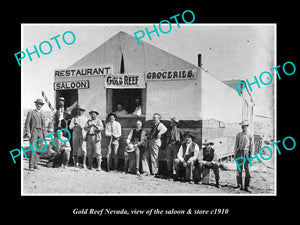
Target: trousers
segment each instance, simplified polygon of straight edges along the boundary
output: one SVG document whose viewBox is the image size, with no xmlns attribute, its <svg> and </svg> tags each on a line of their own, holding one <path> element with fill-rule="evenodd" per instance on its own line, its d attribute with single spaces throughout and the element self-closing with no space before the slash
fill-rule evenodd
<svg viewBox="0 0 300 225">
<path fill-rule="evenodd" d="M 173 168 L 174 168 L 173 163 L 175 158 L 177 158 L 177 154 L 180 146 L 175 142 L 174 143 L 168 144 L 166 150 L 166 157 L 167 167 L 169 174 L 170 175 L 174 173 Z"/>
<path fill-rule="evenodd" d="M 127 171 L 128 169 L 132 171 L 134 169 L 136 169 L 136 171 L 139 171 L 140 157 L 140 148 L 137 146 L 133 152 L 128 152 L 124 151 L 124 161 L 125 159 L 124 166 L 124 171 L 128 172 Z M 134 161 L 134 165 L 130 162 L 133 161 Z M 131 168 L 134 166 L 136 168 Z"/>
<path fill-rule="evenodd" d="M 219 173 L 219 167 L 216 163 L 212 163 L 207 165 L 208 164 L 197 163 L 199 164 L 195 165 L 194 174 L 194 180 L 195 182 L 199 182 L 201 179 L 201 174 L 202 174 L 204 169 L 207 168 L 212 169 L 214 173 L 215 177 L 215 180 L 218 181 L 219 181 L 220 178 Z"/>
<path fill-rule="evenodd" d="M 184 167 L 184 165 L 177 157 L 175 160 L 174 158 L 174 170 L 177 176 L 179 175 L 179 171 L 181 168 L 185 167 L 185 179 L 188 180 L 193 180 L 193 173 L 192 173 L 194 165 L 195 162 L 193 161 L 188 161 Z"/>
<path fill-rule="evenodd" d="M 96 162 L 101 163 L 102 156 L 101 153 L 101 141 L 99 140 L 97 140 L 96 135 L 87 135 L 87 139 L 86 146 L 87 150 L 88 164 L 89 168 L 92 168 L 92 164 L 93 164 L 94 157 L 96 157 L 98 161 Z"/>
<path fill-rule="evenodd" d="M 31 143 L 33 151 L 32 149 L 29 154 L 29 168 L 36 168 L 39 162 L 39 161 L 40 155 L 39 157 L 40 152 L 36 151 L 35 147 L 34 146 L 34 142 L 38 139 L 43 138 L 43 139 L 45 138 L 43 133 L 42 129 L 33 129 L 31 133 L 30 143 Z M 42 150 L 43 148 L 39 147 L 42 146 L 39 144 L 43 141 L 40 141 L 36 143 L 37 147 Z M 34 154 L 33 152 L 34 150 Z"/>
<path fill-rule="evenodd" d="M 107 161 L 107 165 L 108 171 L 111 167 L 112 168 L 112 154 L 110 153 L 113 153 L 114 159 L 114 166 L 113 168 L 116 169 L 118 168 L 118 151 L 119 143 L 116 141 L 112 142 L 108 147 L 108 150 L 106 155 Z"/>
<path fill-rule="evenodd" d="M 148 147 L 145 151 L 142 156 L 142 166 L 143 172 L 150 174 L 150 169 L 151 171 L 154 176 L 155 175 L 158 173 L 158 157 L 159 149 L 161 145 L 161 140 L 159 139 L 150 139 L 148 142 Z M 150 165 L 149 162 L 149 155 L 150 157 Z"/>
<path fill-rule="evenodd" d="M 73 155 L 75 156 L 86 155 L 86 141 L 83 140 L 83 138 L 82 131 L 74 128 L 73 131 L 72 143 L 73 145 Z"/>
<path fill-rule="evenodd" d="M 241 171 L 238 170 L 238 166 L 237 169 L 237 174 L 236 176 L 237 184 L 243 187 L 242 176 L 243 168 L 245 171 L 245 188 L 248 188 L 250 184 L 250 177 L 251 179 L 249 168 L 249 162 L 247 159 L 246 162 L 241 166 L 240 167 Z M 245 156 L 248 152 L 249 151 L 239 150 L 236 154 L 236 158 L 242 157 L 246 158 L 246 156 Z M 242 159 L 239 159 L 238 162 L 240 164 L 242 163 Z"/>
</svg>

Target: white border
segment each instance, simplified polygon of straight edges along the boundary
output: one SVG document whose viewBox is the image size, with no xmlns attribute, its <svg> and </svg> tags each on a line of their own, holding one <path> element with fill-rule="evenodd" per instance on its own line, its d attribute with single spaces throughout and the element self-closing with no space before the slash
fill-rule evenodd
<svg viewBox="0 0 300 225">
<path fill-rule="evenodd" d="M 28 194 L 24 194 L 23 189 L 24 189 L 23 182 L 24 177 L 23 176 L 23 155 L 21 152 L 21 196 L 277 196 L 277 151 L 274 159 L 275 164 L 274 179 L 274 193 L 270 194 L 266 193 L 256 194 L 239 193 L 235 194 L 230 193 L 228 194 L 190 194 L 169 194 L 165 193 L 161 194 L 133 194 L 135 193 L 127 194 L 86 194 L 82 193 L 78 194 L 52 194 L 54 193 L 42 194 L 32 193 Z M 90 24 L 82 23 L 71 23 L 67 24 L 55 23 L 43 23 L 39 24 L 33 23 L 21 23 L 21 49 L 24 49 L 23 42 L 23 27 L 27 25 L 34 26 L 50 25 L 57 26 L 140 26 L 149 25 L 153 26 L 153 24 L 149 23 L 129 23 L 123 24 L 115 23 L 111 24 L 101 23 L 88 23 Z M 274 67 L 277 66 L 277 23 L 221 23 L 212 23 L 214 24 L 206 23 L 201 24 L 197 23 L 193 23 L 191 24 L 180 24 L 180 26 L 254 26 L 252 25 L 261 26 L 269 26 L 273 25 L 275 30 L 274 37 Z M 277 79 L 273 79 L 275 80 L 274 85 L 274 127 L 275 131 L 274 136 L 275 141 L 277 141 Z M 21 65 L 21 130 L 21 141 L 20 146 L 22 146 L 23 136 L 23 100 L 22 102 L 23 96 L 22 97 L 23 89 L 23 68 Z M 172 25 L 176 26 L 176 23 L 172 23 Z M 164 26 L 165 24 L 161 24 Z"/>
</svg>

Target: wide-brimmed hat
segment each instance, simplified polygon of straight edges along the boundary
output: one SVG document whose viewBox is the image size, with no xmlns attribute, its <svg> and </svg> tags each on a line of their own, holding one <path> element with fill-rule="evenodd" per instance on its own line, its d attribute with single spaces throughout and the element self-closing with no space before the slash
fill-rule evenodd
<svg viewBox="0 0 300 225">
<path fill-rule="evenodd" d="M 74 108 L 77 109 L 79 109 L 85 111 L 86 110 L 84 106 L 82 105 L 78 105 Z"/>
<path fill-rule="evenodd" d="M 99 115 L 98 111 L 94 109 L 93 109 L 88 113 L 91 114 L 93 112 L 97 114 L 98 115 Z"/>
<path fill-rule="evenodd" d="M 170 119 L 178 124 L 179 124 L 179 119 L 175 117 L 171 117 Z"/>
<path fill-rule="evenodd" d="M 249 126 L 249 122 L 247 120 L 243 120 L 240 124 L 240 125 L 244 126 L 242 125 Z"/>
<path fill-rule="evenodd" d="M 117 118 L 116 114 L 111 112 L 112 113 L 109 113 L 107 117 L 109 118 L 110 116 L 114 116 L 116 120 Z"/>
<path fill-rule="evenodd" d="M 206 145 L 204 146 L 211 144 L 209 145 L 214 145 L 214 142 L 208 139 L 204 139 L 206 140 L 201 144 Z"/>
<path fill-rule="evenodd" d="M 65 101 L 64 97 L 61 97 L 57 100 L 62 101 L 64 102 Z"/>
<path fill-rule="evenodd" d="M 34 103 L 44 105 L 44 103 L 42 99 L 36 99 L 36 101 L 34 101 Z"/>
<path fill-rule="evenodd" d="M 125 151 L 128 152 L 133 152 L 135 149 L 133 144 L 131 143 L 130 143 L 125 147 Z"/>
<path fill-rule="evenodd" d="M 183 137 L 185 137 L 186 139 L 187 136 L 192 138 L 194 141 L 195 137 L 189 132 L 185 132 L 183 135 Z"/>
</svg>

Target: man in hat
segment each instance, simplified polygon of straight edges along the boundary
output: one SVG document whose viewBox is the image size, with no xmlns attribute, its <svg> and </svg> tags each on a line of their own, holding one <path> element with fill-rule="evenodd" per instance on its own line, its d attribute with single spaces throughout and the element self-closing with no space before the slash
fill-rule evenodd
<svg viewBox="0 0 300 225">
<path fill-rule="evenodd" d="M 197 160 L 198 153 L 199 151 L 199 147 L 194 141 L 194 136 L 188 132 L 184 134 L 185 142 L 180 147 L 177 156 L 178 157 L 174 159 L 173 180 L 177 182 L 180 168 L 184 167 L 186 172 L 185 181 L 190 183 L 193 179 L 193 173 L 192 173 L 195 161 Z"/>
<path fill-rule="evenodd" d="M 53 117 L 54 132 L 58 132 L 56 131 L 59 130 L 61 125 L 60 124 L 61 122 L 64 118 L 65 106 L 65 102 L 63 97 L 60 97 L 57 105 L 57 109 Z"/>
<path fill-rule="evenodd" d="M 29 160 L 29 170 L 32 171 L 38 167 L 39 157 L 39 152 L 35 150 L 34 143 L 35 141 L 42 138 L 45 139 L 46 131 L 45 121 L 45 117 L 41 111 L 41 109 L 44 104 L 43 100 L 41 99 L 37 99 L 38 100 L 34 101 L 36 108 L 37 109 L 31 110 L 29 111 L 26 118 L 25 125 L 25 132 L 26 132 L 25 136 L 27 136 L 30 140 L 33 149 L 34 150 L 30 151 Z M 37 143 L 39 150 L 39 144 L 40 142 Z"/>
<path fill-rule="evenodd" d="M 54 136 L 54 141 L 55 145 L 54 146 L 53 142 L 50 142 L 48 148 L 51 152 L 52 149 L 54 151 L 54 155 L 52 159 L 48 161 L 53 161 L 51 162 L 53 163 L 49 162 L 48 165 L 52 163 L 52 167 L 61 167 L 61 164 L 64 169 L 65 169 L 68 164 L 70 157 L 71 147 L 67 137 L 65 137 L 69 135 L 65 133 L 67 133 L 65 130 L 61 130 L 63 131 L 56 133 L 58 134 Z"/>
<path fill-rule="evenodd" d="M 108 121 L 105 128 L 105 134 L 108 138 L 109 136 L 109 142 L 107 154 L 106 156 L 107 160 L 107 171 L 109 171 L 112 167 L 112 160 L 111 153 L 113 150 L 114 156 L 114 169 L 118 169 L 118 155 L 119 139 L 121 135 L 121 126 L 119 122 L 115 120 L 117 119 L 117 117 L 114 113 L 110 113 L 109 115 L 108 113 Z"/>
<path fill-rule="evenodd" d="M 213 170 L 215 175 L 216 184 L 215 186 L 219 188 L 219 181 L 220 177 L 219 176 L 219 170 L 218 159 L 217 155 L 215 151 L 216 150 L 211 147 L 215 144 L 213 142 L 207 139 L 204 141 L 203 145 L 206 146 L 199 151 L 197 160 L 194 171 L 194 182 L 197 183 L 202 180 L 201 179 L 201 173 L 202 175 L 204 168 L 208 168 Z"/>
<path fill-rule="evenodd" d="M 68 129 L 70 131 L 71 115 L 71 113 L 67 111 L 64 111 L 63 116 L 63 120 L 61 120 L 60 125 L 59 123 L 58 130 L 60 130 L 61 128 Z M 65 132 L 64 135 L 66 135 Z M 68 137 L 67 135 L 66 137 Z"/>
<path fill-rule="evenodd" d="M 96 118 L 99 113 L 95 110 L 91 110 L 89 113 L 91 117 L 87 122 L 84 127 L 84 128 L 87 132 L 87 143 L 86 141 L 87 147 L 88 165 L 88 169 L 93 169 L 93 162 L 95 156 L 97 163 L 97 171 L 101 171 L 101 158 L 102 160 L 101 151 L 101 131 L 104 129 L 102 121 Z"/>
<path fill-rule="evenodd" d="M 234 158 L 245 157 L 246 159 L 246 153 L 251 159 L 251 157 L 253 150 L 253 141 L 250 135 L 248 133 L 247 134 L 249 125 L 248 121 L 245 120 L 240 123 L 242 130 L 242 131 L 237 134 L 235 142 L 234 151 Z M 249 163 L 247 159 L 246 161 L 241 168 L 241 172 L 237 169 L 237 177 L 236 175 L 237 182 L 237 187 L 235 188 L 240 188 L 240 190 L 244 190 L 247 192 L 252 192 L 249 190 L 250 178 L 251 178 L 249 168 Z M 242 176 L 242 172 L 244 166 L 245 174 L 245 180 L 244 189 L 243 187 Z M 242 160 L 241 158 L 239 161 L 238 159 L 238 163 L 242 163 L 240 160 Z"/>
<path fill-rule="evenodd" d="M 130 154 L 135 154 L 135 172 L 138 176 L 140 174 L 139 169 L 140 159 L 141 151 L 145 149 L 144 148 L 146 140 L 146 134 L 145 130 L 142 129 L 142 122 L 141 120 L 137 120 L 136 123 L 136 128 L 130 131 L 130 132 L 126 140 L 127 146 L 125 149 L 124 155 L 125 157 L 125 164 L 124 168 L 126 173 L 128 169 L 127 166 L 128 160 L 130 160 L 129 157 Z M 129 164 L 131 164 L 130 161 Z"/>
<path fill-rule="evenodd" d="M 147 138 L 148 140 L 148 147 L 142 156 L 142 165 L 144 173 L 144 175 L 149 175 L 150 171 L 149 172 L 149 168 L 151 168 L 152 174 L 153 175 L 157 175 L 158 171 L 158 155 L 159 149 L 161 145 L 161 136 L 165 133 L 166 133 L 167 129 L 164 125 L 164 124 L 160 122 L 161 116 L 159 113 L 154 113 L 153 116 L 153 126 L 151 129 L 150 133 Z M 149 166 L 148 162 L 149 154 L 150 156 L 150 165 L 152 166 Z"/>
<path fill-rule="evenodd" d="M 173 164 L 174 160 L 177 156 L 178 151 L 182 141 L 184 140 L 183 135 L 184 133 L 182 129 L 178 128 L 179 122 L 179 121 L 177 118 L 173 117 L 172 116 L 170 126 L 166 134 L 166 146 L 167 144 L 166 151 L 167 164 L 168 172 L 168 179 L 172 177 L 173 173 Z"/>
<path fill-rule="evenodd" d="M 83 115 L 84 110 L 86 109 L 82 106 L 78 106 L 74 109 L 76 110 L 76 114 L 72 119 L 70 125 L 70 129 L 73 129 L 72 133 L 73 151 L 73 159 L 75 167 L 78 167 L 78 157 L 82 155 L 83 157 L 83 162 L 82 167 L 86 169 L 86 140 L 85 142 L 86 135 L 86 131 L 84 130 L 84 126 L 87 122 L 87 118 Z"/>
</svg>

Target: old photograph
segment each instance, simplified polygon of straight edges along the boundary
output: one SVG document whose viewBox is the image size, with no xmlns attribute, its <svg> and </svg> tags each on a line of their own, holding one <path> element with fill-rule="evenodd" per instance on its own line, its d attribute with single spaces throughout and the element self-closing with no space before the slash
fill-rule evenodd
<svg viewBox="0 0 300 225">
<path fill-rule="evenodd" d="M 272 143 L 276 141 L 276 70 L 272 69 L 277 66 L 276 57 L 276 24 L 269 23 L 263 24 L 212 24 L 183 23 L 159 24 L 39 24 L 22 23 L 21 28 L 21 51 L 16 57 L 21 67 L 22 82 L 21 116 L 22 144 L 25 154 L 21 156 L 21 195 L 173 195 L 211 195 L 234 196 L 277 195 L 276 176 L 276 164 L 277 150 Z"/>
</svg>

